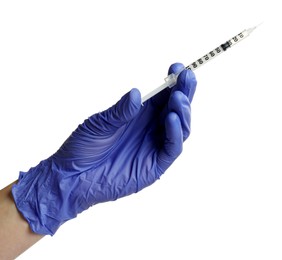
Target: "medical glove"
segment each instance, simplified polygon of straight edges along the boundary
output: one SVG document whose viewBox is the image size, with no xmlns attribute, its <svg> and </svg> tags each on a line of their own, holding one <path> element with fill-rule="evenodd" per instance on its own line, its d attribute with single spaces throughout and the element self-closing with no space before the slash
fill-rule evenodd
<svg viewBox="0 0 282 260">
<path fill-rule="evenodd" d="M 14 200 L 18 209 L 29 224 L 33 232 L 45 235 L 53 235 L 63 223 L 75 217 L 80 213 L 95 204 L 115 200 L 139 191 L 155 182 L 168 168 L 181 153 L 183 143 L 188 137 L 190 133 L 190 106 L 196 87 L 196 81 L 193 71 L 185 70 L 182 64 L 177 63 L 170 67 L 169 74 L 182 71 L 178 78 L 176 86 L 171 89 L 167 88 L 142 104 L 139 89 L 133 89 L 122 97 L 116 104 L 104 111 L 93 115 L 82 123 L 78 127 L 63 144 L 57 152 L 31 169 L 27 172 L 20 172 L 19 179 L 12 189 Z"/>
</svg>

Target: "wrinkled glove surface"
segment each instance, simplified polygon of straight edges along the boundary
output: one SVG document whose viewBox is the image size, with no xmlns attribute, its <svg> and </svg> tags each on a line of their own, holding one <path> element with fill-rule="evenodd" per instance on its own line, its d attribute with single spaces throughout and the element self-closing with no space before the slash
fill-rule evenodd
<svg viewBox="0 0 282 260">
<path fill-rule="evenodd" d="M 182 71 L 178 78 L 177 85 L 171 89 L 167 88 L 141 105 L 141 98 L 140 93 L 137 89 L 133 89 L 121 98 L 114 106 L 100 113 L 95 114 L 83 122 L 64 143 L 57 152 L 47 159 L 40 162 L 37 166 L 32 168 L 27 172 L 20 172 L 18 183 L 14 185 L 12 191 L 17 208 L 28 222 L 34 233 L 53 235 L 64 222 L 75 217 L 81 212 L 98 203 L 115 200 L 139 191 L 155 182 L 167 169 L 181 153 L 183 143 L 188 137 L 190 133 L 190 106 L 196 87 L 196 81 L 193 71 L 185 70 L 182 64 L 178 63 L 172 65 L 169 70 L 169 74 Z"/>
</svg>

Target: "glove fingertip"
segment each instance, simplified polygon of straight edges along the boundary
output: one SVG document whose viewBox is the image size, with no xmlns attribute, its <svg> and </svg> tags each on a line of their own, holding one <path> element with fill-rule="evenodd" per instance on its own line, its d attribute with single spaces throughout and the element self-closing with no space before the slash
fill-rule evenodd
<svg viewBox="0 0 282 260">
<path fill-rule="evenodd" d="M 188 98 L 190 102 L 191 103 L 193 99 L 196 89 L 197 84 L 197 80 L 195 75 L 193 71 L 189 70 L 188 69 L 188 73 L 187 76 L 190 84 L 189 85 L 189 93 Z"/>
<path fill-rule="evenodd" d="M 175 89 L 174 87 L 174 91 L 180 90 L 181 91 L 187 96 L 190 102 L 192 102 L 193 98 L 196 89 L 197 81 L 194 72 L 190 70 L 185 70 L 179 74 L 177 81 L 177 85 Z"/>
<path fill-rule="evenodd" d="M 169 67 L 168 74 L 169 75 L 173 73 L 176 74 L 183 70 L 184 70 L 185 66 L 181 63 L 175 63 L 173 64 Z"/>
<path fill-rule="evenodd" d="M 141 103 L 141 95 L 140 91 L 136 88 L 133 88 L 129 93 L 129 97 L 130 101 L 132 104 L 134 106 L 138 108 L 140 107 Z"/>
<path fill-rule="evenodd" d="M 128 94 L 126 100 L 123 104 L 122 107 L 123 107 L 122 110 L 125 121 L 129 121 L 130 120 L 139 112 L 141 105 L 141 95 L 140 91 L 136 88 L 133 88 Z"/>
</svg>

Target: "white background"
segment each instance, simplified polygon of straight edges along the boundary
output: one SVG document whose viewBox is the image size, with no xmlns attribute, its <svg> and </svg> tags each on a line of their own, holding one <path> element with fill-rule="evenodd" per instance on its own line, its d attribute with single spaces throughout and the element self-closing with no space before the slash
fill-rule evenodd
<svg viewBox="0 0 282 260">
<path fill-rule="evenodd" d="M 137 87 L 144 94 L 161 84 L 171 63 L 179 61 L 187 65 L 244 29 L 265 21 L 250 37 L 197 71 L 198 85 L 192 108 L 192 132 L 180 157 L 158 182 L 139 193 L 117 201 L 95 206 L 62 226 L 54 237 L 46 237 L 21 256 L 20 260 L 33 259 L 164 259 L 282 259 L 282 168 L 281 151 L 282 147 L 281 98 L 281 23 L 279 1 L 270 0 L 250 1 L 180 1 L 125 0 L 91 1 L 4 1 L 0 2 L 0 169 L 0 189 L 17 179 L 19 170 L 25 171 L 55 152 L 72 131 L 88 116 L 107 108 L 133 87 Z"/>
</svg>

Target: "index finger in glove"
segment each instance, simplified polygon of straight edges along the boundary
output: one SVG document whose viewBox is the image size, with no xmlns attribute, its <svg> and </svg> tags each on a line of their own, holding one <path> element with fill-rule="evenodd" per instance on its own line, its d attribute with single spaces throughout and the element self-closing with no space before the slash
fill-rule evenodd
<svg viewBox="0 0 282 260">
<path fill-rule="evenodd" d="M 177 84 L 172 88 L 172 92 L 179 91 L 183 92 L 188 98 L 191 104 L 195 92 L 197 83 L 195 75 L 192 70 L 186 69 L 179 74 L 179 75 L 177 79 Z"/>
</svg>

